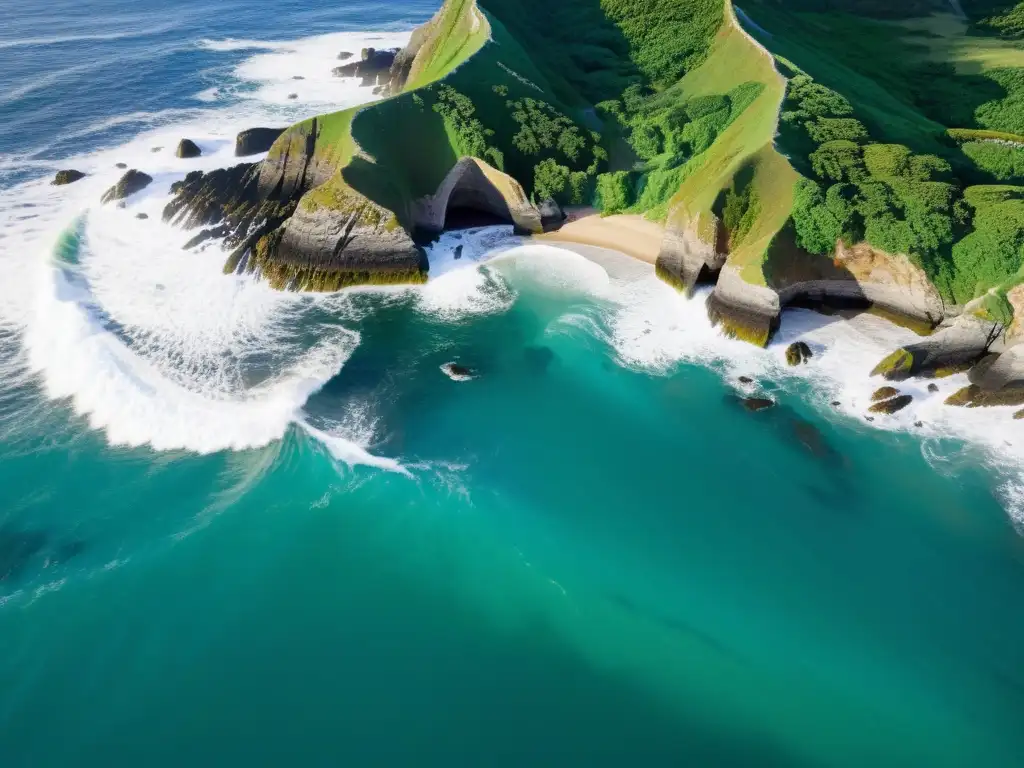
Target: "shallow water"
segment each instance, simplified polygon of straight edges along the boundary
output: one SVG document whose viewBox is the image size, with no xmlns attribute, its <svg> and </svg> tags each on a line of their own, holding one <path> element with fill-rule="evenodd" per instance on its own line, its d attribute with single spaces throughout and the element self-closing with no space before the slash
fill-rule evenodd
<svg viewBox="0 0 1024 768">
<path fill-rule="evenodd" d="M 870 365 L 908 333 L 867 315 L 846 323 L 800 310 L 787 314 L 780 338 L 765 352 L 723 339 L 707 323 L 702 296 L 688 303 L 656 279 L 650 267 L 616 255 L 525 244 L 500 227 L 448 234 L 431 249 L 432 279 L 426 286 L 314 296 L 277 293 L 248 278 L 223 276 L 220 251 L 183 252 L 188 235 L 159 222 L 169 183 L 189 170 L 227 165 L 235 130 L 296 119 L 368 97 L 325 76 L 337 51 L 380 35 L 298 39 L 348 26 L 388 31 L 389 42 L 432 9 L 415 3 L 385 9 L 279 4 L 274 34 L 297 42 L 263 44 L 263 21 L 198 4 L 159 31 L 137 36 L 139 7 L 110 2 L 67 34 L 25 12 L 0 41 L 0 66 L 31 50 L 17 88 L 37 83 L 66 51 L 27 38 L 76 36 L 98 62 L 123 52 L 153 70 L 89 115 L 89 93 L 112 93 L 115 68 L 92 67 L 0 105 L 22 121 L 45 116 L 60 86 L 85 101 L 71 112 L 75 142 L 1 133 L 0 254 L 6 279 L 0 288 L 0 720 L 2 765 L 354 764 L 359 765 L 688 764 L 713 766 L 1016 765 L 1024 739 L 1024 616 L 1016 606 L 1024 583 L 1024 543 L 1014 526 L 1022 443 L 1005 411 L 954 411 L 940 405 L 957 378 L 935 396 L 915 387 L 915 405 L 895 418 L 866 422 Z M 122 210 L 95 205 L 122 159 L 154 175 L 156 183 Z M 785 367 L 784 345 L 799 336 L 816 351 L 809 367 Z M 69 188 L 47 187 L 51 172 L 67 164 L 92 174 Z M 198 140 L 206 156 L 185 163 L 169 152 L 182 135 Z M 749 414 L 735 396 L 757 392 L 778 400 L 774 409 Z M 473 378 L 456 382 L 441 370 L 450 362 L 473 369 Z M 162 46 L 182 51 L 177 67 L 160 71 Z M 295 104 L 280 92 L 293 82 L 312 84 Z M 160 117 L 117 122 L 142 105 Z"/>
</svg>

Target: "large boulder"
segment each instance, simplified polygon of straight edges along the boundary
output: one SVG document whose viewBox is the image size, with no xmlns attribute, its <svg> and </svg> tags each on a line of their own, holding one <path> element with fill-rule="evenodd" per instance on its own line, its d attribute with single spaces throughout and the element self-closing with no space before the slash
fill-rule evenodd
<svg viewBox="0 0 1024 768">
<path fill-rule="evenodd" d="M 285 132 L 285 128 L 268 128 L 260 127 L 245 130 L 239 133 L 236 138 L 235 157 L 241 157 L 248 156 L 269 151 L 274 142 Z"/>
<path fill-rule="evenodd" d="M 541 218 L 541 224 L 544 232 L 548 232 L 559 229 L 566 219 L 566 215 L 555 200 L 550 198 L 543 201 L 538 208 Z"/>
<path fill-rule="evenodd" d="M 189 139 L 183 138 L 179 143 L 176 150 L 176 157 L 184 159 L 188 159 L 201 156 L 202 152 L 199 146 Z"/>
<path fill-rule="evenodd" d="M 65 185 L 73 183 L 85 177 L 86 174 L 77 170 L 71 169 L 63 170 L 57 172 L 54 179 L 51 183 L 53 185 Z"/>
<path fill-rule="evenodd" d="M 808 362 L 814 356 L 809 346 L 806 342 L 800 341 L 791 344 L 786 351 L 786 359 L 789 366 L 797 366 Z"/>
<path fill-rule="evenodd" d="M 886 386 L 878 389 L 872 394 L 871 398 L 872 402 L 877 402 L 890 399 L 899 395 L 899 390 L 890 386 Z"/>
<path fill-rule="evenodd" d="M 115 200 L 122 200 L 139 191 L 146 188 L 153 180 L 149 175 L 134 169 L 129 169 L 116 184 L 108 189 L 103 195 L 101 199 L 102 204 Z"/>
</svg>

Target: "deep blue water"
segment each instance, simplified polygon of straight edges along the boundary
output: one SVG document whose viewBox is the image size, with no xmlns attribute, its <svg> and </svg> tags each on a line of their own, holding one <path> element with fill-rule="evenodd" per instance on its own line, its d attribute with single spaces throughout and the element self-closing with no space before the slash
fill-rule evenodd
<svg viewBox="0 0 1024 768">
<path fill-rule="evenodd" d="M 500 229 L 450 235 L 433 248 L 432 283 L 417 289 L 296 297 L 221 272 L 222 253 L 181 251 L 186 234 L 159 222 L 168 183 L 192 168 L 230 163 L 230 139 L 238 128 L 297 119 L 352 96 L 324 74 L 337 47 L 408 29 L 432 12 L 432 3 L 130 3 L 7 6 L 0 36 L 0 467 L 0 766 L 375 765 L 1014 766 L 1024 749 L 1024 542 L 1013 522 L 1020 486 L 1015 427 L 1003 414 L 949 414 L 927 392 L 895 422 L 866 422 L 869 362 L 905 333 L 870 317 L 849 325 L 804 311 L 788 314 L 779 341 L 764 352 L 722 339 L 708 326 L 700 298 L 687 303 L 626 257 L 527 246 L 486 261 L 487 253 L 518 244 Z M 121 210 L 96 205 L 121 159 L 155 174 L 154 186 Z M 816 350 L 811 366 L 794 372 L 781 363 L 785 344 L 799 336 Z M 185 134 L 201 142 L 205 158 L 188 165 L 166 151 Z M 90 175 L 68 189 L 50 188 L 45 178 L 67 164 Z M 736 399 L 753 391 L 774 397 L 777 408 L 749 414 Z M 474 368 L 476 379 L 455 382 L 440 369 L 452 360 Z M 740 374 L 757 378 L 755 390 L 736 385 Z"/>
</svg>

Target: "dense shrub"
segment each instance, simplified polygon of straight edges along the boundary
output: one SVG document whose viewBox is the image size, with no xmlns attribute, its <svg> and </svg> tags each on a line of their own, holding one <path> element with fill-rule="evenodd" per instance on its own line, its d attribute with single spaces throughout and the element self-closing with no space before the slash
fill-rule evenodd
<svg viewBox="0 0 1024 768">
<path fill-rule="evenodd" d="M 552 198 L 563 204 L 568 201 L 566 193 L 572 171 L 569 168 L 561 165 L 551 158 L 538 163 L 534 171 L 534 181 L 533 186 L 535 199 L 539 201 Z"/>
<path fill-rule="evenodd" d="M 995 141 L 978 141 L 961 144 L 961 151 L 979 168 L 998 180 L 1005 181 L 1024 179 L 1024 147 L 1014 144 L 1002 143 Z"/>
<path fill-rule="evenodd" d="M 619 213 L 629 208 L 633 201 L 633 195 L 631 174 L 623 171 L 600 174 L 597 179 L 596 194 L 596 203 L 604 215 Z"/>
</svg>

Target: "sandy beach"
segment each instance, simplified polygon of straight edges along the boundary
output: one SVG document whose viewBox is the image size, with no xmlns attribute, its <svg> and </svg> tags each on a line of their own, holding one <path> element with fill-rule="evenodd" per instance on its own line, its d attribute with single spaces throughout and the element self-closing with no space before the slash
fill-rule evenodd
<svg viewBox="0 0 1024 768">
<path fill-rule="evenodd" d="M 615 215 L 602 217 L 594 211 L 569 212 L 569 219 L 559 230 L 536 236 L 539 241 L 575 243 L 600 247 L 618 251 L 653 265 L 660 251 L 663 235 L 662 226 L 639 215 Z"/>
</svg>

